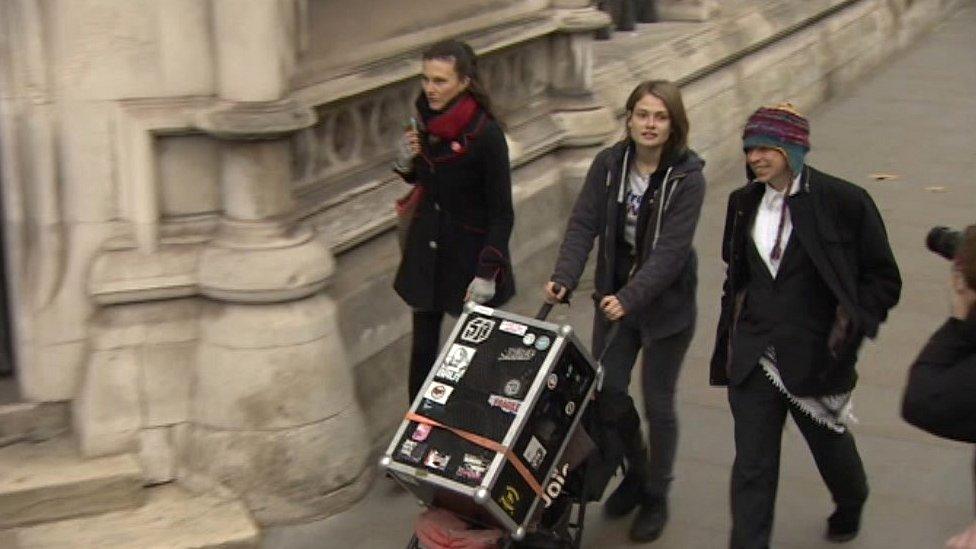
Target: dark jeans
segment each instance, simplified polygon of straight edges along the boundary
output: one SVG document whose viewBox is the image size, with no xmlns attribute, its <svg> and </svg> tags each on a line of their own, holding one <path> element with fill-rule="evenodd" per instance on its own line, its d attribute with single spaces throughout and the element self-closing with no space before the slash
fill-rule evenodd
<svg viewBox="0 0 976 549">
<path fill-rule="evenodd" d="M 788 410 L 791 414 L 811 450 L 819 471 L 837 506 L 842 509 L 860 510 L 868 494 L 866 475 L 852 435 L 848 429 L 841 435 L 816 423 L 790 403 L 765 375 L 762 368 L 758 365 L 740 385 L 728 387 L 728 396 L 735 424 L 734 433 L 736 452 L 731 481 L 732 532 L 729 545 L 731 549 L 764 549 L 769 547 L 778 481 L 782 432 Z"/>
<path fill-rule="evenodd" d="M 605 345 L 609 345 L 602 357 L 602 364 L 605 369 L 603 389 L 604 394 L 613 394 L 615 398 L 630 399 L 627 395 L 631 374 L 638 352 L 643 350 L 641 371 L 643 395 L 649 434 L 649 480 L 646 489 L 649 495 L 666 497 L 672 479 L 678 434 L 678 425 L 674 402 L 675 390 L 680 368 L 694 333 L 694 325 L 676 334 L 657 339 L 651 338 L 647 331 L 639 326 L 635 318 L 623 317 L 615 334 L 611 333 L 610 324 L 598 310 L 594 321 L 593 350 L 597 357 Z M 605 342 L 608 335 L 613 337 Z"/>
<path fill-rule="evenodd" d="M 437 357 L 439 345 L 441 325 L 445 312 L 437 311 L 424 311 L 414 310 L 413 315 L 413 326 L 411 352 L 408 382 L 409 402 L 412 402 L 422 387 Z"/>
</svg>

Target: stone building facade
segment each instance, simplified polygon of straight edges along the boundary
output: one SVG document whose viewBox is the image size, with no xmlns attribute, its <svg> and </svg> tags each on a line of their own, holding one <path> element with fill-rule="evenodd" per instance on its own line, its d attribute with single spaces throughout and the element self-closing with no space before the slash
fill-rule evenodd
<svg viewBox="0 0 976 549">
<path fill-rule="evenodd" d="M 659 1 L 663 16 L 722 21 L 687 35 L 672 25 L 675 40 L 597 60 L 592 35 L 610 19 L 583 0 L 359 0 L 354 6 L 335 0 L 9 0 L 0 3 L 0 131 L 4 256 L 12 346 L 22 399 L 70 403 L 73 431 L 83 457 L 137 453 L 148 484 L 176 480 L 194 490 L 227 490 L 243 500 L 260 524 L 290 523 L 332 513 L 358 499 L 370 481 L 373 453 L 402 414 L 410 313 L 390 288 L 397 260 L 392 203 L 405 189 L 389 170 L 394 145 L 418 90 L 419 53 L 427 44 L 446 37 L 463 37 L 482 55 L 481 70 L 504 119 L 511 152 L 518 218 L 512 251 L 524 292 L 512 307 L 525 307 L 544 278 L 566 214 L 593 148 L 617 137 L 623 97 L 639 79 L 655 76 L 682 82 L 695 130 L 695 147 L 704 152 L 714 173 L 737 154 L 734 135 L 745 113 L 766 101 L 790 96 L 811 107 L 897 49 L 954 3 L 946 0 L 796 0 L 733 2 L 724 17 L 713 0 Z"/>
<path fill-rule="evenodd" d="M 370 479 L 371 448 L 390 428 L 403 398 L 400 357 L 409 316 L 388 286 L 397 255 L 388 230 L 393 226 L 392 199 L 404 191 L 389 169 L 393 147 L 418 90 L 419 50 L 437 39 L 464 35 L 484 57 L 483 70 L 508 124 L 515 165 L 527 167 L 561 147 L 600 143 L 613 126 L 612 114 L 592 96 L 591 32 L 606 23 L 606 16 L 578 0 L 364 0 L 355 5 L 325 0 L 93 0 L 49 2 L 17 0 L 0 5 L 4 226 L 17 381 L 25 401 L 70 401 L 74 434 L 85 457 L 138 452 L 148 482 L 178 480 L 193 488 L 225 487 L 244 499 L 260 524 L 281 523 L 326 514 L 357 499 Z M 559 168 L 550 160 L 533 170 L 555 174 Z"/>
</svg>

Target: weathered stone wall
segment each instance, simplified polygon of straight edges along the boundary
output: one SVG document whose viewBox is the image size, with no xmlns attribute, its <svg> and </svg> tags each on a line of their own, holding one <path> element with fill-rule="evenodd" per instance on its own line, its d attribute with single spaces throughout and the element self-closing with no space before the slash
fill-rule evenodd
<svg viewBox="0 0 976 549">
<path fill-rule="evenodd" d="M 477 31 L 537 13 L 548 6 L 548 0 L 471 0 L 448 2 L 437 0 L 398 0 L 394 5 L 385 0 L 367 0 L 357 2 L 354 9 L 342 2 L 312 1 L 304 0 L 298 4 L 306 21 L 307 35 L 299 35 L 302 41 L 299 53 L 295 84 L 299 87 L 350 72 L 355 65 L 397 55 L 419 43 L 431 43 L 439 38 Z"/>
<path fill-rule="evenodd" d="M 389 201 L 375 198 L 398 192 L 388 168 L 393 143 L 415 97 L 420 48 L 440 38 L 464 34 L 485 57 L 486 78 L 510 124 L 515 157 L 524 164 L 569 142 L 602 140 L 600 125 L 574 125 L 578 113 L 609 126 L 610 114 L 587 93 L 589 32 L 605 23 L 605 16 L 576 0 L 460 0 L 449 5 L 425 0 L 397 3 L 367 1 L 351 11 L 339 3 L 298 0 L 82 0 L 75 2 L 14 1 L 0 4 L 0 109 L 3 152 L 4 233 L 12 289 L 21 392 L 28 401 L 72 401 L 74 431 L 84 456 L 139 452 L 147 482 L 179 481 L 198 490 L 228 489 L 242 498 L 260 523 L 288 522 L 328 514 L 358 498 L 370 479 L 369 448 L 384 422 L 369 415 L 393 407 L 387 391 L 401 376 L 369 378 L 383 387 L 353 383 L 354 368 L 403 340 L 408 328 L 397 300 L 387 298 L 392 313 L 377 318 L 376 292 L 361 281 L 390 275 L 392 263 L 378 270 L 372 258 L 347 271 L 359 279 L 336 279 L 333 253 L 388 242 L 374 237 L 390 228 Z M 364 414 L 356 394 L 390 400 Z"/>
</svg>

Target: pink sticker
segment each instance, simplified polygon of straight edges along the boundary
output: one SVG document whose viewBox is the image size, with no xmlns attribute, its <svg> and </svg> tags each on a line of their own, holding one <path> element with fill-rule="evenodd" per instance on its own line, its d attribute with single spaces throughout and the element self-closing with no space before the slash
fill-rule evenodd
<svg viewBox="0 0 976 549">
<path fill-rule="evenodd" d="M 414 432 L 412 433 L 411 438 L 416 441 L 422 441 L 426 440 L 430 433 L 431 429 L 431 425 L 420 423 L 422 424 L 418 424 Z"/>
</svg>

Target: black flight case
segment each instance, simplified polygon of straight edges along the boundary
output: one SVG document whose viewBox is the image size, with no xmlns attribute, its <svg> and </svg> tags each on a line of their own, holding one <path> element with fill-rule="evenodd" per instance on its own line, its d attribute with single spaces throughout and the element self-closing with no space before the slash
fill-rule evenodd
<svg viewBox="0 0 976 549">
<path fill-rule="evenodd" d="M 550 479 L 558 477 L 557 464 L 602 378 L 602 369 L 582 346 L 571 327 L 543 321 L 551 306 L 545 305 L 536 319 L 468 303 L 380 462 L 390 475 L 427 505 L 447 509 L 477 524 L 501 528 L 515 541 L 522 540 L 540 512 L 559 492 L 546 494 Z"/>
</svg>

